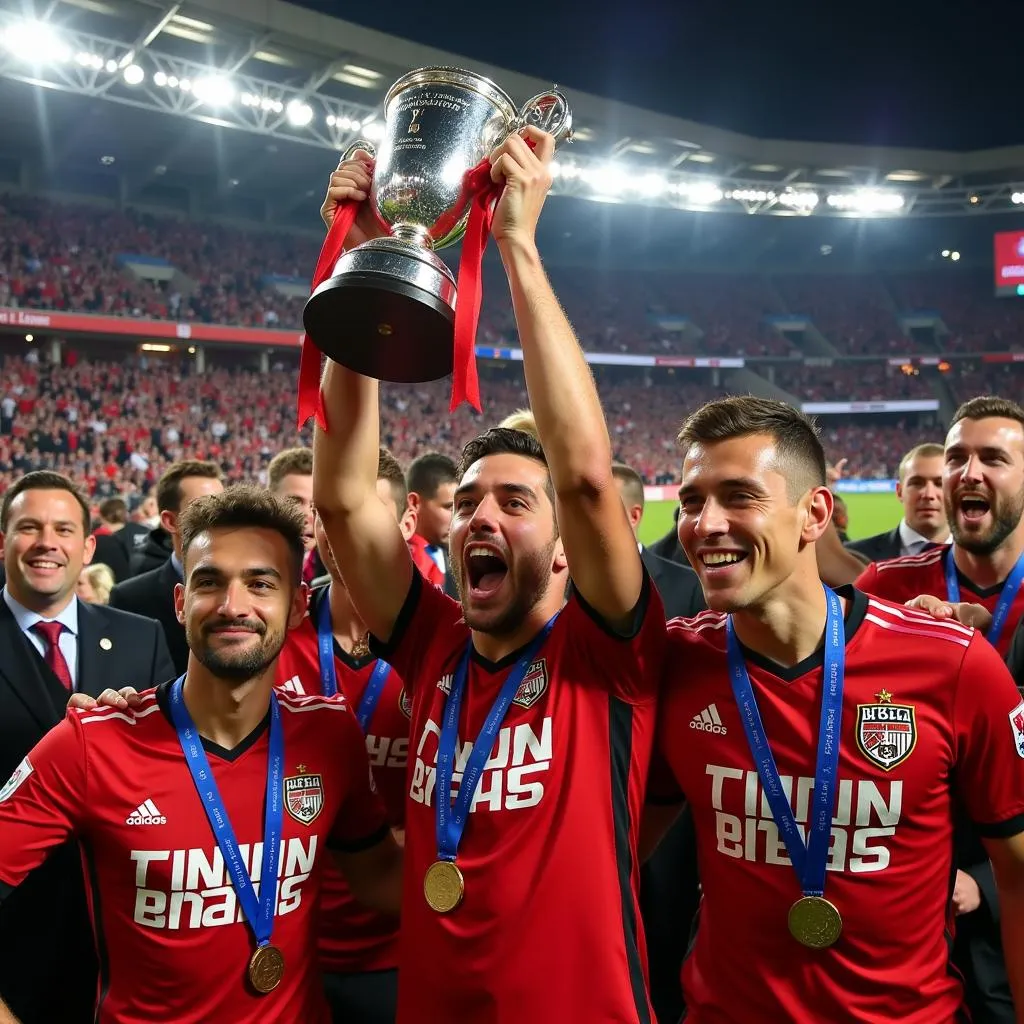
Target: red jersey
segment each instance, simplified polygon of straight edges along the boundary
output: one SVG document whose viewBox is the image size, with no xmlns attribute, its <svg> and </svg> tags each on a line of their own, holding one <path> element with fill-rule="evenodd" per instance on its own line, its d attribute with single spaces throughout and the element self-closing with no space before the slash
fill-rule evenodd
<svg viewBox="0 0 1024 1024">
<path fill-rule="evenodd" d="M 388 831 L 383 807 L 371 789 L 362 740 L 352 715 L 338 702 L 279 693 L 285 757 L 284 805 L 276 913 L 271 940 L 283 953 L 286 968 L 280 986 L 264 997 L 249 989 L 246 966 L 255 946 L 170 719 L 167 684 L 143 694 L 141 708 L 127 713 L 111 708 L 72 712 L 30 752 L 0 794 L 0 885 L 14 888 L 58 843 L 78 838 L 100 964 L 96 1023 L 142 1024 L 169 1019 L 178 1024 L 292 1024 L 296 1021 L 327 1024 L 329 1016 L 316 959 L 316 910 L 326 846 L 358 850 L 382 840 Z M 258 884 L 262 858 L 263 815 L 268 756 L 269 713 L 263 724 L 231 752 L 204 741 L 207 756 L 249 874 Z M 305 800 L 289 800 L 291 790 L 305 794 Z"/>
<path fill-rule="evenodd" d="M 390 642 L 379 651 L 400 672 L 413 699 L 399 976 L 398 1024 L 466 1021 L 475 1024 L 562 1024 L 566 1021 L 651 1021 L 645 982 L 646 966 L 637 902 L 638 870 L 635 842 L 653 739 L 655 708 L 665 631 L 661 601 L 648 579 L 637 612 L 636 629 L 629 638 L 618 638 L 602 626 L 577 595 L 571 597 L 523 679 L 480 776 L 456 860 L 465 880 L 465 899 L 451 914 L 436 914 L 424 901 L 424 874 L 437 857 L 435 822 L 435 774 L 444 707 L 454 671 L 471 637 L 459 604 L 415 574 Z M 460 781 L 469 754 L 502 683 L 521 651 L 494 664 L 473 653 L 461 709 L 453 780 Z"/>
<path fill-rule="evenodd" d="M 804 948 L 787 931 L 788 910 L 802 892 L 762 789 L 733 695 L 727 665 L 725 615 L 713 612 L 669 623 L 668 670 L 659 719 L 658 758 L 669 768 L 669 786 L 652 772 L 652 799 L 680 799 L 685 792 L 694 817 L 703 897 L 696 940 L 681 972 L 690 1024 L 818 1024 L 825 1021 L 847 1024 L 949 1024 L 961 1020 L 962 984 L 951 967 L 954 790 L 984 837 L 1007 837 L 1024 831 L 1024 703 L 994 649 L 975 631 L 845 589 L 846 666 L 837 791 L 824 893 L 843 916 L 843 933 L 830 949 Z M 822 651 L 788 670 L 747 650 L 746 663 L 768 739 L 797 822 L 809 821 L 822 695 Z"/>
<path fill-rule="evenodd" d="M 413 534 L 408 543 L 413 562 L 429 583 L 439 586 L 443 586 L 445 581 L 445 574 L 427 550 L 428 542 L 421 535 Z"/>
<path fill-rule="evenodd" d="M 325 864 L 320 902 L 319 956 L 322 970 L 332 973 L 349 973 L 396 968 L 398 953 L 398 919 L 367 908 L 353 897 L 341 870 L 330 860 Z M 377 788 L 385 804 L 392 826 L 403 827 L 408 753 L 409 709 L 401 679 L 393 669 L 389 674 L 369 726 L 366 745 Z M 316 617 L 321 601 L 327 600 L 327 588 L 317 588 L 311 597 L 309 613 L 301 625 L 289 633 L 278 660 L 278 686 L 291 692 L 318 695 L 321 691 Z M 352 709 L 358 708 L 377 659 L 373 656 L 355 659 L 334 643 L 335 665 L 340 698 Z"/>
<path fill-rule="evenodd" d="M 944 561 L 948 545 L 913 555 L 869 564 L 855 582 L 856 587 L 872 595 L 901 604 L 925 594 L 947 601 Z M 962 601 L 981 604 L 990 612 L 995 611 L 1002 589 L 1003 583 L 991 588 L 980 588 L 957 570 Z M 1015 597 L 996 649 L 1005 659 L 1017 624 L 1024 616 L 1024 587 L 1020 587 Z"/>
</svg>

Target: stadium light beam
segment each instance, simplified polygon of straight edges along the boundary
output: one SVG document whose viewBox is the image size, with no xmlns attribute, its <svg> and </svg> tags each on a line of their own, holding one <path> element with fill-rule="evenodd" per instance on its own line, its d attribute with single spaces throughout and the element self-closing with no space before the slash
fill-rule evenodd
<svg viewBox="0 0 1024 1024">
<path fill-rule="evenodd" d="M 128 65 L 123 72 L 124 81 L 131 86 L 136 86 L 142 83 L 145 78 L 145 71 L 138 65 L 133 63 Z"/>
<path fill-rule="evenodd" d="M 3 34 L 2 40 L 5 47 L 16 57 L 33 64 L 56 63 L 70 60 L 72 56 L 71 49 L 52 26 L 43 22 L 25 21 L 10 25 Z"/>
<path fill-rule="evenodd" d="M 287 118 L 290 124 L 296 127 L 303 127 L 309 124 L 313 118 L 313 110 L 310 105 L 299 100 L 295 99 L 287 104 L 286 110 Z"/>
<path fill-rule="evenodd" d="M 191 89 L 198 100 L 212 107 L 229 106 L 235 98 L 235 88 L 229 80 L 220 76 L 205 76 L 196 80 Z"/>
</svg>

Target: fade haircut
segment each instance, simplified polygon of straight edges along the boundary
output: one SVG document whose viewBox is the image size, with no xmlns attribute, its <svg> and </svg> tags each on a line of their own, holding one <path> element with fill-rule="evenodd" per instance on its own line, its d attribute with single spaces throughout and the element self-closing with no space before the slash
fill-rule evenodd
<svg viewBox="0 0 1024 1024">
<path fill-rule="evenodd" d="M 267 467 L 269 489 L 275 492 L 279 489 L 284 478 L 291 475 L 311 476 L 313 471 L 313 451 L 303 446 L 283 450 L 273 457 Z"/>
<path fill-rule="evenodd" d="M 539 439 L 539 434 L 534 414 L 529 408 L 520 408 L 507 416 L 500 422 L 498 426 L 525 432 Z"/>
<path fill-rule="evenodd" d="M 169 511 L 179 513 L 184 495 L 181 487 L 182 481 L 187 478 L 197 478 L 222 480 L 222 474 L 218 465 L 212 461 L 192 460 L 183 460 L 173 463 L 159 478 L 156 488 L 156 499 L 159 512 Z"/>
<path fill-rule="evenodd" d="M 476 437 L 466 444 L 456 470 L 456 479 L 459 483 L 471 466 L 483 458 L 497 454 L 512 454 L 530 458 L 540 463 L 547 469 L 548 465 L 544 451 L 538 439 L 533 435 L 525 431 L 504 427 L 495 427 Z M 549 472 L 546 477 L 545 490 L 550 501 L 554 506 L 555 494 Z"/>
<path fill-rule="evenodd" d="M 81 511 L 84 536 L 90 535 L 92 522 L 89 505 L 82 493 L 69 477 L 57 472 L 46 470 L 28 472 L 13 483 L 11 487 L 5 492 L 0 510 L 0 531 L 6 533 L 8 525 L 11 504 L 22 493 L 32 490 L 54 490 L 65 491 L 74 497 Z"/>
<path fill-rule="evenodd" d="M 630 505 L 639 505 L 642 510 L 645 506 L 644 487 L 642 479 L 637 471 L 627 464 L 620 462 L 612 462 L 612 476 L 622 484 L 624 494 Z"/>
<path fill-rule="evenodd" d="M 399 462 L 395 456 L 385 447 L 380 447 L 379 452 L 377 479 L 387 481 L 397 508 L 398 514 L 401 518 L 406 508 L 408 496 L 406 478 Z"/>
<path fill-rule="evenodd" d="M 989 418 L 1002 418 L 1016 420 L 1024 430 L 1024 407 L 1008 399 L 990 395 L 975 397 L 963 403 L 956 411 L 950 423 L 950 428 L 963 419 L 979 420 Z"/>
<path fill-rule="evenodd" d="M 440 486 L 449 483 L 455 483 L 459 479 L 456 463 L 449 457 L 439 452 L 427 452 L 413 460 L 409 466 L 406 479 L 408 492 L 418 494 L 429 501 L 435 497 Z"/>
<path fill-rule="evenodd" d="M 694 443 L 711 444 L 738 438 L 760 435 L 771 436 L 775 445 L 780 468 L 787 480 L 787 493 L 791 501 L 795 501 L 812 487 L 826 486 L 827 466 L 824 451 L 813 420 L 786 403 L 748 395 L 724 397 L 705 404 L 686 419 L 677 437 L 677 442 L 684 452 Z"/>
<path fill-rule="evenodd" d="M 181 516 L 179 527 L 184 562 L 190 546 L 199 535 L 221 529 L 265 529 L 277 532 L 286 540 L 291 557 L 292 582 L 297 585 L 301 582 L 303 561 L 305 556 L 304 538 L 305 515 L 295 504 L 283 500 L 264 488 L 251 485 L 240 484 L 231 486 L 219 494 L 203 496 L 190 503 Z"/>
<path fill-rule="evenodd" d="M 933 442 L 926 442 L 911 448 L 902 458 L 898 466 L 897 479 L 902 484 L 905 478 L 910 463 L 917 457 L 927 458 L 944 457 L 944 445 Z"/>
</svg>

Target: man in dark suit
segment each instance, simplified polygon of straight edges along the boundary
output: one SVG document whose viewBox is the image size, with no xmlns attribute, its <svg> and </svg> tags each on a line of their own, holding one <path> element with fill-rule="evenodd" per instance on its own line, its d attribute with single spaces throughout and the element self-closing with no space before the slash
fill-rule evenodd
<svg viewBox="0 0 1024 1024">
<path fill-rule="evenodd" d="M 24 759 L 33 746 L 62 719 L 71 692 L 98 694 L 107 687 L 129 685 L 141 690 L 170 679 L 175 672 L 160 628 L 153 620 L 78 600 L 74 591 L 83 564 L 91 559 L 94 548 L 88 506 L 67 477 L 47 471 L 27 473 L 8 490 L 0 507 L 0 540 L 7 576 L 0 607 L 0 778 L 7 779 L 18 769 L 32 771 Z M 97 974 L 92 933 L 87 917 L 81 865 L 76 848 L 63 847 L 3 904 L 0 917 L 0 990 L 22 1024 L 82 1024 L 93 1019 Z"/>
<path fill-rule="evenodd" d="M 110 593 L 109 606 L 149 617 L 161 624 L 176 674 L 184 673 L 188 659 L 188 650 L 184 628 L 177 619 L 174 604 L 174 586 L 182 580 L 181 544 L 177 526 L 179 514 L 195 499 L 206 494 L 220 493 L 224 488 L 219 470 L 214 463 L 185 461 L 172 464 L 159 480 L 157 487 L 157 500 L 161 513 L 162 532 L 168 537 L 171 545 L 170 555 L 154 568 L 117 584 Z"/>
<path fill-rule="evenodd" d="M 659 1024 L 676 1024 L 684 1009 L 680 980 L 680 972 L 700 898 L 696 843 L 691 814 L 686 808 L 641 868 L 640 907 L 647 943 L 651 997 Z M 689 566 L 666 560 L 641 547 L 641 557 L 662 598 L 667 618 L 694 616 L 707 607 L 697 575 Z M 622 463 L 614 463 L 612 469 L 628 517 L 636 534 L 641 523 L 644 507 L 644 491 L 642 479 L 632 468 Z"/>
<path fill-rule="evenodd" d="M 949 529 L 943 506 L 942 491 L 943 445 L 934 443 L 926 443 L 917 446 L 906 453 L 899 464 L 896 492 L 904 510 L 903 518 L 895 529 L 849 543 L 848 548 L 864 556 L 872 562 L 921 553 L 930 545 L 948 543 Z"/>
<path fill-rule="evenodd" d="M 117 583 L 131 576 L 130 562 L 132 555 L 143 550 L 150 532 L 148 528 L 140 524 L 128 521 L 128 510 L 126 502 L 121 497 L 110 497 L 99 504 L 99 512 L 102 528 L 95 533 L 96 547 L 93 561 L 107 565 L 111 570 Z"/>
</svg>

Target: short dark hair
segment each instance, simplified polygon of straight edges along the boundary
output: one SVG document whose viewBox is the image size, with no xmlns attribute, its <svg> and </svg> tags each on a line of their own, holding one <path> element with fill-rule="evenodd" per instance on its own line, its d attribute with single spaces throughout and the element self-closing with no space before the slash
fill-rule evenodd
<svg viewBox="0 0 1024 1024">
<path fill-rule="evenodd" d="M 397 458 L 386 447 L 380 447 L 377 474 L 377 479 L 388 481 L 400 518 L 404 512 L 407 504 L 408 495 L 406 477 Z"/>
<path fill-rule="evenodd" d="M 313 454 L 312 449 L 305 447 L 297 447 L 283 450 L 273 457 L 267 467 L 268 479 L 268 486 L 272 491 L 276 491 L 285 477 L 291 475 L 310 476 L 313 472 Z"/>
<path fill-rule="evenodd" d="M 9 518 L 11 504 L 22 493 L 32 490 L 57 490 L 64 491 L 72 495 L 79 505 L 82 515 L 83 532 L 87 537 L 91 531 L 91 513 L 89 505 L 82 493 L 69 477 L 57 472 L 46 470 L 29 472 L 14 482 L 4 495 L 0 509 L 0 532 L 6 532 Z"/>
<path fill-rule="evenodd" d="M 956 411 L 950 423 L 950 427 L 964 419 L 978 420 L 988 418 L 1003 418 L 1015 420 L 1024 428 L 1024 407 L 1011 400 L 989 395 L 976 397 L 963 402 Z"/>
<path fill-rule="evenodd" d="M 126 503 L 123 498 L 115 496 L 106 499 L 99 504 L 98 509 L 100 517 L 103 521 L 110 523 L 127 523 L 128 517 L 128 508 Z"/>
<path fill-rule="evenodd" d="M 917 457 L 932 458 L 944 456 L 944 445 L 934 442 L 926 442 L 915 446 L 905 453 L 898 466 L 897 479 L 902 484 L 908 467 L 911 461 Z"/>
<path fill-rule="evenodd" d="M 457 465 L 451 458 L 439 452 L 427 452 L 413 460 L 409 466 L 406 477 L 407 491 L 416 493 L 427 499 L 433 499 L 442 484 L 457 482 L 459 478 Z"/>
<path fill-rule="evenodd" d="M 305 516 L 301 509 L 293 503 L 282 500 L 265 488 L 244 484 L 229 486 L 221 493 L 199 497 L 182 512 L 179 524 L 183 562 L 191 544 L 200 534 L 219 529 L 268 529 L 279 533 L 287 542 L 292 558 L 293 582 L 301 582 L 305 551 L 304 542 Z"/>
<path fill-rule="evenodd" d="M 170 511 L 176 513 L 180 511 L 183 498 L 181 483 L 185 478 L 222 479 L 222 473 L 217 463 L 200 460 L 182 460 L 172 463 L 159 479 L 156 488 L 156 498 L 159 512 Z"/>
<path fill-rule="evenodd" d="M 714 443 L 747 436 L 764 435 L 772 437 L 780 459 L 788 470 L 795 468 L 801 472 L 786 472 L 788 493 L 793 500 L 812 487 L 826 486 L 827 465 L 824 451 L 814 421 L 800 411 L 785 402 L 747 395 L 726 397 L 706 403 L 685 420 L 676 441 L 685 451 L 694 443 Z"/>
<path fill-rule="evenodd" d="M 637 471 L 625 463 L 616 461 L 612 463 L 612 473 L 614 478 L 622 483 L 623 489 L 631 504 L 636 504 L 643 508 L 645 503 L 643 480 Z"/>
<path fill-rule="evenodd" d="M 465 445 L 461 458 L 456 468 L 456 481 L 460 482 L 470 467 L 483 458 L 495 454 L 514 454 L 533 459 L 548 468 L 546 456 L 539 440 L 531 433 L 521 430 L 503 427 L 495 427 L 474 438 Z M 553 484 L 548 472 L 545 488 L 550 501 L 554 504 L 555 496 Z"/>
</svg>

